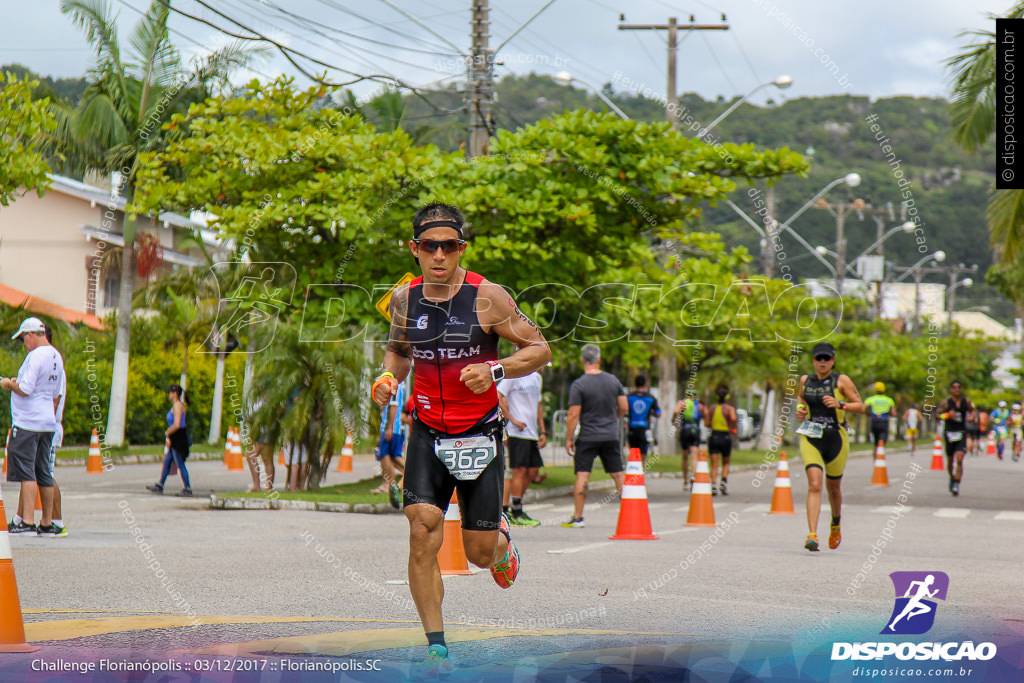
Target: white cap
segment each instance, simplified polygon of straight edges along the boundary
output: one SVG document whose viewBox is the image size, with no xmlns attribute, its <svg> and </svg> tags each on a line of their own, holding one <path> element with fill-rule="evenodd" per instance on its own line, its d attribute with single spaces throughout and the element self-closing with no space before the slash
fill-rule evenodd
<svg viewBox="0 0 1024 683">
<path fill-rule="evenodd" d="M 11 339 L 17 339 L 27 332 L 45 332 L 45 325 L 41 320 L 35 317 L 31 317 L 24 320 L 15 335 L 13 335 Z"/>
<path fill-rule="evenodd" d="M 1006 407 L 1007 404 L 1005 400 L 1000 400 L 997 405 L 999 406 L 997 407 Z"/>
<path fill-rule="evenodd" d="M 1021 410 L 1021 404 L 1017 403 L 1014 403 L 1012 407 L 1013 410 Z"/>
</svg>

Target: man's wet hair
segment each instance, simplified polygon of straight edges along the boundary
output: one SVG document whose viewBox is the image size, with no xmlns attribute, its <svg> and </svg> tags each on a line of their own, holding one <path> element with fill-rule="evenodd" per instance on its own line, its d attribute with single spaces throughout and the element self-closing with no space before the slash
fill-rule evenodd
<svg viewBox="0 0 1024 683">
<path fill-rule="evenodd" d="M 422 224 L 438 221 L 450 221 L 457 224 L 459 233 L 461 234 L 465 220 L 460 210 L 455 206 L 439 202 L 431 202 L 418 210 L 413 219 L 413 226 L 414 232 L 419 232 Z"/>
</svg>

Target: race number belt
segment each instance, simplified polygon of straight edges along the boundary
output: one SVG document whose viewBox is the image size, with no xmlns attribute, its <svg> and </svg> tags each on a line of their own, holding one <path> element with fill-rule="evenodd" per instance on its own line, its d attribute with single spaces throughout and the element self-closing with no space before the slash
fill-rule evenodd
<svg viewBox="0 0 1024 683">
<path fill-rule="evenodd" d="M 820 438 L 823 436 L 824 426 L 820 423 L 814 422 L 806 419 L 796 431 L 799 434 L 801 434 L 811 438 Z"/>
<path fill-rule="evenodd" d="M 964 438 L 964 433 L 959 431 L 953 432 L 946 432 L 946 439 L 950 442 L 955 442 L 960 441 Z"/>
<path fill-rule="evenodd" d="M 453 476 L 460 481 L 475 481 L 497 454 L 497 445 L 494 435 L 479 435 L 475 436 L 436 439 L 434 449 L 437 456 Z"/>
</svg>

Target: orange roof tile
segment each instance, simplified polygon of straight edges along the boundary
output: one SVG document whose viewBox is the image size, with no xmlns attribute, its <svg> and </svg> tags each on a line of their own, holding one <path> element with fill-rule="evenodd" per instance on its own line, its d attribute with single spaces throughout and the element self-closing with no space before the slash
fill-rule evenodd
<svg viewBox="0 0 1024 683">
<path fill-rule="evenodd" d="M 14 307 L 23 307 L 30 312 L 37 313 L 72 324 L 81 322 L 94 329 L 99 330 L 105 329 L 97 316 L 66 308 L 42 298 L 31 295 L 6 285 L 0 284 L 0 301 Z"/>
</svg>

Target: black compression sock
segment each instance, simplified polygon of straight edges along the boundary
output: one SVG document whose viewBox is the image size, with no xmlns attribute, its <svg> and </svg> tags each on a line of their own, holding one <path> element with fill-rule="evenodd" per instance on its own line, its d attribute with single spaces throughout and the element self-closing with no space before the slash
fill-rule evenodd
<svg viewBox="0 0 1024 683">
<path fill-rule="evenodd" d="M 503 513 L 508 514 L 509 512 L 509 506 L 505 505 L 503 505 L 502 508 Z"/>
<path fill-rule="evenodd" d="M 522 507 L 522 498 L 513 496 L 511 499 L 511 510 L 515 513 L 521 513 L 523 508 Z"/>
<path fill-rule="evenodd" d="M 839 525 L 841 517 L 832 517 L 832 525 Z"/>
<path fill-rule="evenodd" d="M 427 632 L 426 636 L 428 640 L 428 646 L 433 645 L 440 645 L 446 647 L 443 631 L 438 631 L 436 632 Z"/>
</svg>

